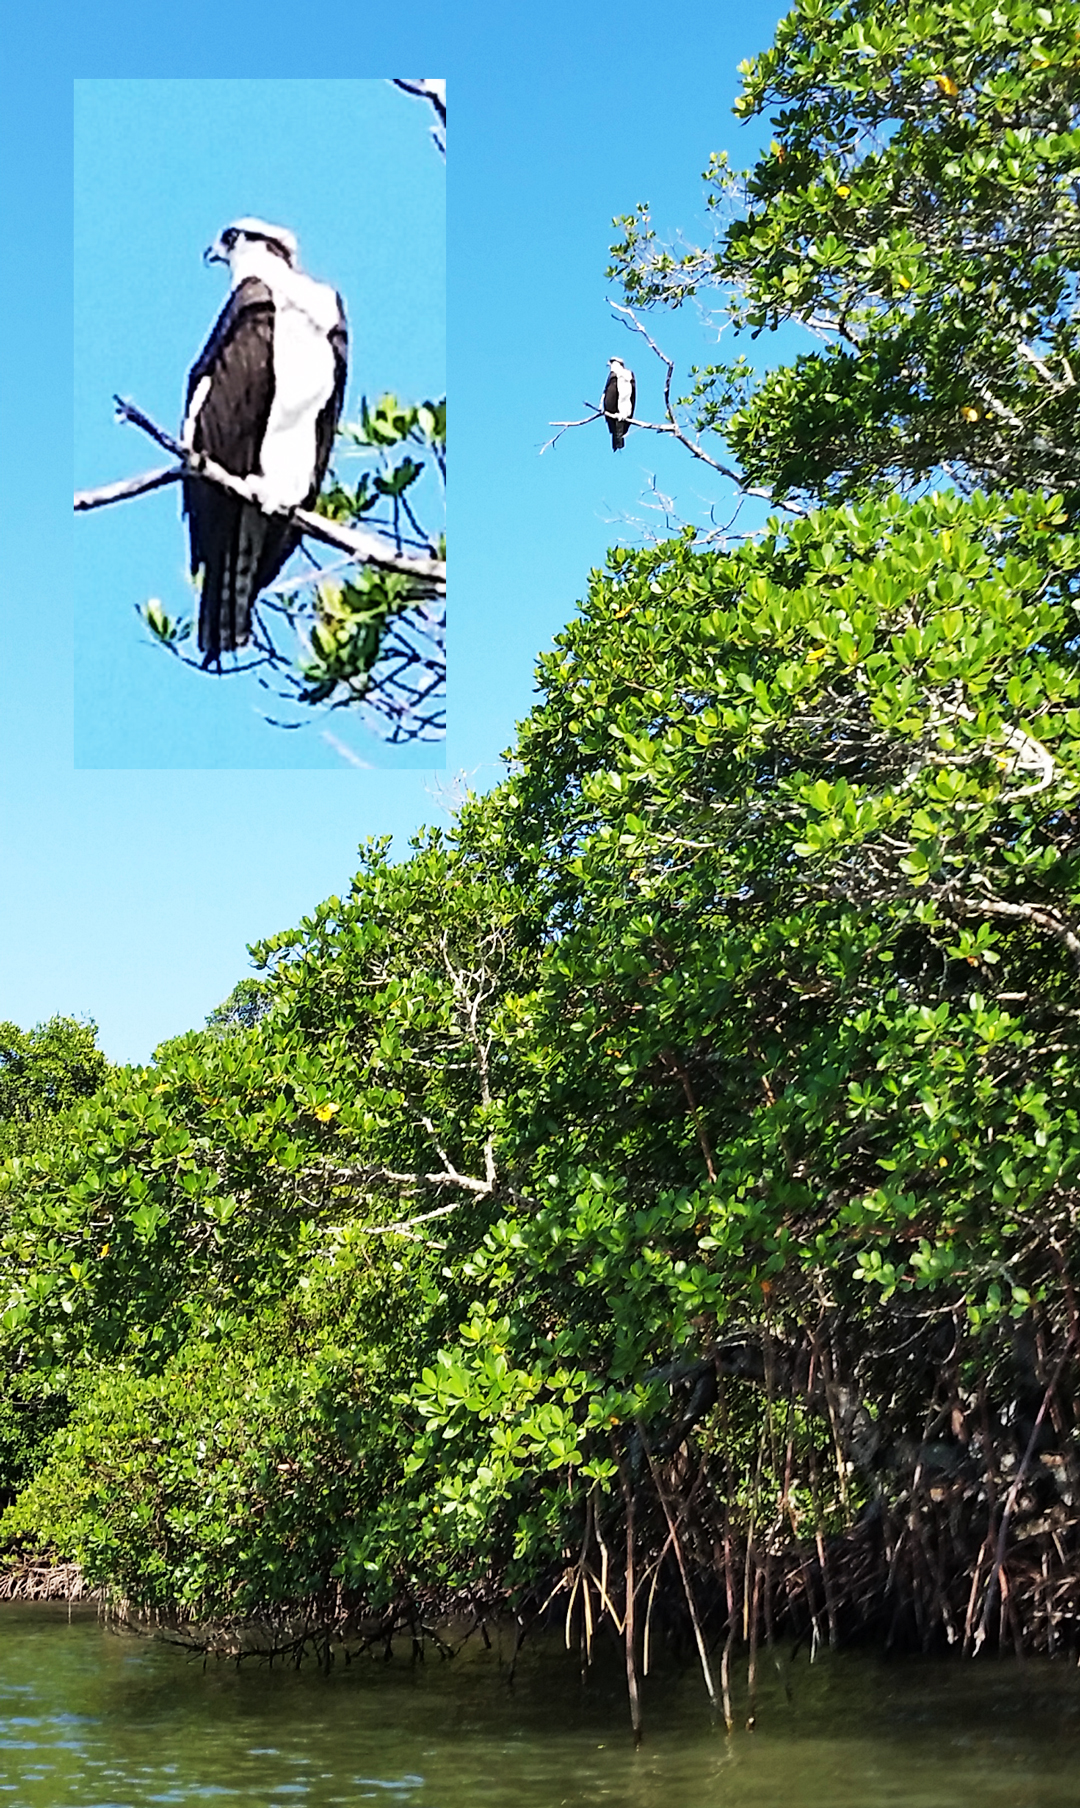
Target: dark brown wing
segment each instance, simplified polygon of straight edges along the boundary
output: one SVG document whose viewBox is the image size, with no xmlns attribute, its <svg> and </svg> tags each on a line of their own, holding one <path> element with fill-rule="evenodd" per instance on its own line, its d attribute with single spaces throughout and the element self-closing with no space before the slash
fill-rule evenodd
<svg viewBox="0 0 1080 1808">
<path fill-rule="evenodd" d="M 622 448 L 625 437 L 625 430 L 618 416 L 619 400 L 619 386 L 615 371 L 610 371 L 604 390 L 602 405 L 611 437 L 614 451 Z"/>
<path fill-rule="evenodd" d="M 258 456 L 274 396 L 273 353 L 274 305 L 270 289 L 256 278 L 248 278 L 233 291 L 189 377 L 184 412 L 189 408 L 194 391 L 204 377 L 210 377 L 211 389 L 199 412 L 193 446 L 238 476 L 248 476 L 258 469 Z"/>
<path fill-rule="evenodd" d="M 185 413 L 200 382 L 208 377 L 211 385 L 195 422 L 193 446 L 234 474 L 245 477 L 259 470 L 259 453 L 273 401 L 273 297 L 267 285 L 251 277 L 234 289 L 188 379 Z M 299 541 L 298 531 L 211 485 L 190 478 L 184 481 L 184 512 L 189 521 L 191 575 L 202 572 L 198 645 L 210 664 L 226 652 L 246 645 L 250 637 L 251 607 L 260 587 L 275 576 Z"/>
</svg>

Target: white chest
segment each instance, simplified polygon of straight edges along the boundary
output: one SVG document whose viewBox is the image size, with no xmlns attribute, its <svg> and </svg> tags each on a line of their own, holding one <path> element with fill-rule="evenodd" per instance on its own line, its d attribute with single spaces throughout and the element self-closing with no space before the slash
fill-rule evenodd
<svg viewBox="0 0 1080 1808">
<path fill-rule="evenodd" d="M 611 372 L 615 380 L 617 401 L 615 412 L 620 419 L 631 420 L 633 413 L 632 390 L 632 379 L 630 371 L 625 368 L 614 367 Z"/>
<path fill-rule="evenodd" d="M 275 298 L 273 350 L 274 397 L 261 451 L 262 494 L 267 505 L 289 507 L 301 503 L 310 488 L 316 455 L 316 425 L 319 414 L 333 393 L 335 378 L 334 357 L 326 333 L 310 314 L 278 294 Z"/>
</svg>

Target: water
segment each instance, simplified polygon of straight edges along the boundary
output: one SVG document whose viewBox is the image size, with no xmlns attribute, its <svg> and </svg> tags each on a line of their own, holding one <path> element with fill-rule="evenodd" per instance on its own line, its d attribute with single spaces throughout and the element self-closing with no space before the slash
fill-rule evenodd
<svg viewBox="0 0 1080 1808">
<path fill-rule="evenodd" d="M 511 1690 L 496 1651 L 470 1650 L 452 1662 L 368 1662 L 331 1675 L 209 1663 L 169 1647 L 106 1631 L 84 1610 L 0 1603 L 0 1808 L 146 1808 L 146 1804 L 313 1808 L 371 1803 L 390 1808 L 816 1808 L 1072 1808 L 1080 1804 L 1080 1672 L 1072 1665 L 990 1659 L 962 1665 L 853 1655 L 783 1666 L 791 1702 L 774 1670 L 762 1685 L 756 1732 L 727 1736 L 710 1725 L 699 1678 L 692 1672 L 645 1684 L 646 1740 L 634 1751 L 617 1666 L 602 1666 L 583 1691 L 572 1661 L 552 1649 L 532 1653 Z"/>
</svg>

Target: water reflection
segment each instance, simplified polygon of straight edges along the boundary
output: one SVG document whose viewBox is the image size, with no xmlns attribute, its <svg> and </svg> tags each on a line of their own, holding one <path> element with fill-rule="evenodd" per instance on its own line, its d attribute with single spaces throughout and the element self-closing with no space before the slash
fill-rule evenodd
<svg viewBox="0 0 1080 1808">
<path fill-rule="evenodd" d="M 851 1655 L 809 1667 L 804 1655 L 768 1678 L 759 1694 L 757 1731 L 728 1738 L 710 1723 L 694 1673 L 648 1685 L 645 1745 L 636 1753 L 630 1743 L 618 1669 L 602 1667 L 582 1690 L 571 1664 L 558 1653 L 534 1651 L 510 1691 L 497 1652 L 470 1651 L 451 1663 L 366 1663 L 331 1675 L 208 1664 L 171 1648 L 105 1632 L 88 1611 L 0 1603 L 0 1808 L 143 1808 L 147 1804 L 237 1803 L 259 1808 L 317 1808 L 373 1802 L 392 1808 L 585 1808 L 604 1803 L 632 1808 L 920 1808 L 1076 1808 L 1080 1770 L 1080 1674 L 1073 1666 L 989 1660 L 963 1666 Z"/>
</svg>

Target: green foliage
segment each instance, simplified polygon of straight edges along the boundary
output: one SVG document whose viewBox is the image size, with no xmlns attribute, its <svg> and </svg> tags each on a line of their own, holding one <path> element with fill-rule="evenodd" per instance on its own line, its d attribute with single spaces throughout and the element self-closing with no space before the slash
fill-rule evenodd
<svg viewBox="0 0 1080 1808">
<path fill-rule="evenodd" d="M 768 484 L 776 496 L 847 497 L 948 472 L 958 482 L 1061 490 L 1075 509 L 1077 456 L 1074 397 L 1077 320 L 1080 35 L 1073 4 L 1032 5 L 1029 0 L 954 0 L 929 8 L 919 0 L 801 0 L 778 28 L 773 48 L 742 65 L 744 89 L 734 111 L 745 119 L 768 111 L 775 136 L 740 189 L 720 156 L 705 171 L 711 205 L 724 222 L 712 247 L 675 253 L 657 245 L 645 208 L 626 218 L 613 266 L 631 303 L 674 304 L 717 285 L 729 292 L 728 313 L 736 328 L 755 334 L 792 320 L 812 328 L 819 346 L 733 393 L 746 374 L 735 364 L 704 373 L 690 398 L 700 428 L 723 433 L 750 482 Z"/>
<path fill-rule="evenodd" d="M 402 574 L 373 567 L 362 568 L 353 582 L 322 582 L 316 589 L 316 614 L 310 637 L 310 655 L 299 662 L 305 685 L 299 700 L 315 704 L 347 695 L 355 701 L 365 696 L 371 687 L 373 670 L 384 648 L 387 624 L 416 606 L 416 587 Z"/>
<path fill-rule="evenodd" d="M 361 415 L 359 424 L 348 425 L 341 430 L 346 440 L 360 447 L 384 450 L 409 442 L 423 447 L 439 459 L 445 458 L 446 448 L 446 398 L 436 401 L 428 400 L 419 404 L 402 404 L 395 395 L 387 393 L 370 408 L 365 397 L 361 399 Z"/>
<path fill-rule="evenodd" d="M 677 1390 L 656 1381 L 675 1362 L 812 1323 L 824 1301 L 846 1321 L 871 1387 L 902 1422 L 924 1384 L 914 1369 L 907 1401 L 895 1369 L 870 1377 L 871 1352 L 895 1338 L 896 1311 L 963 1310 L 976 1331 L 1061 1300 L 1055 1249 L 1077 1257 L 1076 844 L 1080 735 L 1072 601 L 1079 551 L 1054 498 L 943 498 L 822 514 L 731 556 L 697 552 L 686 539 L 641 554 L 617 553 L 594 579 L 585 616 L 541 663 L 547 697 L 521 729 L 518 777 L 465 815 L 462 834 L 494 844 L 542 894 L 552 934 L 528 1010 L 527 1077 L 516 1102 L 530 1180 L 467 1265 L 479 1292 L 466 1337 L 426 1373 L 418 1392 L 428 1431 L 417 1451 L 441 1514 L 464 1515 L 473 1540 L 499 1492 L 514 1502 L 519 1553 L 550 1554 L 576 1488 L 613 1475 L 621 1424 L 648 1423 L 663 1440 L 678 1409 Z"/>
<path fill-rule="evenodd" d="M 77 1550 L 87 1578 L 141 1611 L 170 1610 L 201 1619 L 239 1617 L 318 1594 L 327 1587 L 343 1546 L 373 1510 L 381 1485 L 378 1442 L 370 1434 L 391 1351 L 380 1340 L 389 1316 L 378 1299 L 367 1298 L 362 1318 L 333 1276 L 323 1274 L 323 1306 L 331 1297 L 342 1314 L 334 1325 L 305 1316 L 298 1304 L 265 1318 L 223 1344 L 191 1341 L 156 1374 L 105 1368 L 82 1390 L 78 1414 L 56 1439 L 52 1459 L 5 1517 L 6 1537 L 34 1552 Z"/>
<path fill-rule="evenodd" d="M 136 612 L 156 641 L 169 649 L 176 649 L 192 635 L 192 623 L 190 618 L 170 618 L 159 598 L 152 598 L 144 605 L 136 605 Z"/>
<path fill-rule="evenodd" d="M 427 738 L 442 718 L 427 707 L 429 697 L 442 681 L 441 627 L 437 614 L 428 613 L 432 586 L 375 565 L 364 565 L 347 581 L 326 580 L 316 586 L 314 613 L 299 666 L 298 702 L 308 705 L 327 704 L 335 708 L 369 703 L 394 726 L 390 739 Z M 349 489 L 334 475 L 318 500 L 317 510 L 331 519 L 359 526 L 372 517 L 388 528 L 399 551 L 408 545 L 445 559 L 445 540 L 425 534 L 415 512 L 412 491 L 431 460 L 442 485 L 446 472 L 446 399 L 409 405 L 386 393 L 372 406 L 362 397 L 359 423 L 343 425 L 338 434 L 344 457 L 353 452 L 374 456 L 378 462 Z M 415 636 L 419 630 L 421 640 L 433 633 L 438 645 L 424 652 Z M 421 447 L 428 459 L 418 459 L 404 447 Z"/>
<path fill-rule="evenodd" d="M 440 1147 L 468 1173 L 495 1103 L 482 1104 L 473 1019 L 494 984 L 485 963 L 504 957 L 491 886 L 434 838 L 401 868 L 388 867 L 384 849 L 372 847 L 349 900 L 330 899 L 305 924 L 256 950 L 275 971 L 266 989 L 273 1006 L 246 1035 L 194 1034 L 165 1044 L 154 1067 L 120 1074 L 86 1107 L 49 1159 L 0 1170 L 0 1196 L 9 1212 L 5 1249 L 10 1288 L 4 1325 L 50 1363 L 66 1362 L 81 1350 L 157 1364 L 197 1330 L 226 1335 L 236 1317 L 281 1295 L 282 1273 L 359 1211 L 380 1221 L 400 1217 L 400 1185 L 383 1174 L 426 1168 L 435 1158 L 423 1115 L 450 1113 Z"/>
<path fill-rule="evenodd" d="M 55 1458 L 6 1524 L 10 1537 L 69 1550 L 136 1600 L 160 1602 L 175 1564 L 176 1599 L 191 1610 L 225 1606 L 280 1599 L 353 1556 L 370 1594 L 381 1572 L 377 1546 L 364 1546 L 341 1502 L 370 1502 L 363 1476 L 381 1476 L 402 1442 L 395 1398 L 424 1352 L 434 1353 L 466 1308 L 440 1275 L 456 1239 L 471 1249 L 488 1214 L 486 1171 L 501 1105 L 487 1057 L 504 966 L 525 971 L 512 937 L 506 885 L 431 836 L 397 869 L 373 846 L 347 900 L 330 899 L 299 928 L 260 946 L 272 1008 L 242 1033 L 194 1035 L 165 1044 L 154 1067 L 115 1077 L 47 1154 L 0 1170 L 6 1230 L 1 1251 L 6 1295 L 0 1329 L 9 1349 L 60 1383 L 76 1378 L 80 1404 Z M 364 1436 L 335 1421 L 294 1504 L 297 1562 L 273 1568 L 273 1539 L 252 1534 L 243 1514 L 259 1515 L 274 1473 L 250 1452 L 279 1444 L 264 1431 L 286 1396 L 298 1402 L 280 1437 L 323 1437 L 326 1388 L 363 1419 Z M 250 1368 L 256 1393 L 230 1417 L 214 1390 L 215 1360 L 230 1390 Z M 209 1475 L 201 1448 L 209 1421 L 224 1426 Z M 189 1505 L 204 1484 L 215 1506 L 204 1522 Z M 232 1569 L 221 1555 L 233 1534 L 240 1541 Z M 274 1509 L 275 1537 L 284 1538 L 284 1507 Z"/>
<path fill-rule="evenodd" d="M 206 1020 L 207 1028 L 223 1035 L 254 1027 L 270 1005 L 268 989 L 263 981 L 247 976 L 238 982 L 227 998 L 209 1014 Z"/>
<path fill-rule="evenodd" d="M 11 1023 L 0 1023 L 0 1153 L 19 1153 L 51 1138 L 59 1115 L 80 1100 L 93 1094 L 111 1072 L 106 1056 L 96 1047 L 96 1025 L 58 1015 L 26 1032 Z"/>
<path fill-rule="evenodd" d="M 10 1023 L 0 1024 L 0 1157 L 14 1157 L 13 1173 L 33 1154 L 57 1149 L 64 1139 L 68 1117 L 78 1102 L 94 1094 L 113 1070 L 96 1043 L 95 1024 L 57 1016 L 27 1032 Z M 67 1418 L 68 1402 L 62 1386 L 57 1389 L 25 1369 L 20 1350 L 12 1349 L 0 1375 L 0 1505 L 9 1502 L 46 1458 L 54 1431 Z"/>
<path fill-rule="evenodd" d="M 729 554 L 697 550 L 688 536 L 642 553 L 612 552 L 577 621 L 541 663 L 542 700 L 520 730 L 514 775 L 396 867 L 373 845 L 350 893 L 260 947 L 259 1017 L 244 1033 L 181 1038 L 87 1105 L 64 1145 L 4 1171 L 6 1338 L 47 1372 L 93 1375 L 54 1457 L 5 1522 L 8 1534 L 71 1551 L 132 1599 L 231 1614 L 333 1584 L 386 1600 L 400 1585 L 437 1590 L 527 1582 L 559 1557 L 588 1500 L 614 1502 L 635 1437 L 661 1452 L 703 1416 L 686 1378 L 741 1351 L 725 1408 L 727 1462 L 768 1433 L 753 1357 L 766 1335 L 780 1364 L 826 1310 L 880 1448 L 904 1447 L 927 1411 L 922 1361 L 887 1357 L 904 1324 L 958 1319 L 1003 1402 L 1015 1385 L 1009 1326 L 1062 1310 L 1061 1275 L 1077 1258 L 1076 832 L 1080 739 L 1073 596 L 1080 553 L 1058 500 L 1017 494 L 828 510 Z M 750 1514 L 804 1498 L 751 1456 L 731 1484 Z M 838 1527 L 871 1483 L 830 1467 L 812 1511 Z M 828 1427 L 807 1401 L 787 1428 L 805 1463 L 832 1464 Z M 295 1449 L 299 1480 L 283 1506 L 274 1480 Z"/>
<path fill-rule="evenodd" d="M 372 408 L 362 397 L 359 423 L 345 423 L 338 432 L 341 446 L 379 455 L 379 469 L 363 473 L 351 491 L 332 478 L 317 501 L 316 511 L 335 521 L 358 522 L 381 502 L 389 500 L 393 507 L 393 520 L 396 532 L 403 498 L 424 471 L 424 464 L 406 453 L 398 457 L 394 449 L 411 443 L 422 448 L 435 460 L 440 474 L 445 477 L 446 441 L 446 399 L 411 405 L 402 403 L 392 394 L 383 395 Z"/>
<path fill-rule="evenodd" d="M 0 1398 L 0 1507 L 9 1505 L 43 1465 L 50 1452 L 55 1432 L 68 1420 L 70 1407 L 66 1392 L 43 1385 L 39 1376 L 9 1376 Z"/>
</svg>

